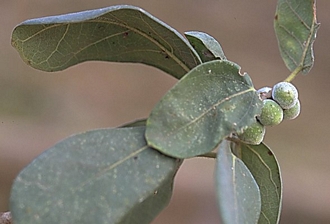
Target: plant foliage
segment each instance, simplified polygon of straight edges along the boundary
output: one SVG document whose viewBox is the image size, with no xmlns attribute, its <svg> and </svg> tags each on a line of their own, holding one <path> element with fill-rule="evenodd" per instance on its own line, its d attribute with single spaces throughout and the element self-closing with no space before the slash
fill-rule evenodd
<svg viewBox="0 0 330 224">
<path fill-rule="evenodd" d="M 180 80 L 165 95 L 154 108 L 148 118 L 126 124 L 121 127 L 90 131 L 69 137 L 41 154 L 18 175 L 12 187 L 10 206 L 15 224 L 56 223 L 150 223 L 153 219 L 169 202 L 171 196 L 174 177 L 184 158 L 199 156 L 212 157 L 217 159 L 215 176 L 220 216 L 224 224 L 249 223 L 274 224 L 279 222 L 282 200 L 282 184 L 279 166 L 274 154 L 265 144 L 251 145 L 243 143 L 238 136 L 254 123 L 261 112 L 264 98 L 255 90 L 249 74 L 240 74 L 240 66 L 227 59 L 220 44 L 211 35 L 198 31 L 189 31 L 182 35 L 166 24 L 138 7 L 125 5 L 120 5 L 100 9 L 28 20 L 18 25 L 12 33 L 12 44 L 26 63 L 37 69 L 50 72 L 59 71 L 88 60 L 143 63 L 157 68 Z M 307 0 L 278 0 L 274 24 L 281 55 L 286 65 L 292 73 L 285 81 L 290 82 L 299 72 L 308 73 L 313 65 L 313 45 L 319 25 L 316 20 L 316 8 L 315 1 Z"/>
</svg>

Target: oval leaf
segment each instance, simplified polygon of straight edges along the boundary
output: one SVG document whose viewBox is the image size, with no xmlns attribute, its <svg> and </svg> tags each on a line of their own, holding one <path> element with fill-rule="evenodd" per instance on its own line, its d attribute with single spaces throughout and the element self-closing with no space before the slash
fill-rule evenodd
<svg viewBox="0 0 330 224">
<path fill-rule="evenodd" d="M 73 136 L 59 143 L 39 156 L 19 174 L 14 183 L 12 189 L 10 201 L 11 210 L 15 224 L 57 223 L 138 223 L 149 223 L 168 203 L 171 197 L 173 178 L 181 162 L 179 160 L 168 157 L 148 147 L 144 139 L 145 127 L 138 127 L 134 128 L 107 129 L 91 131 Z"/>
<path fill-rule="evenodd" d="M 316 19 L 316 1 L 308 0 L 278 0 L 274 24 L 275 31 L 281 55 L 286 65 L 291 72 L 297 69 L 305 74 L 309 72 L 312 67 L 314 62 L 313 45 L 319 25 Z"/>
<path fill-rule="evenodd" d="M 138 62 L 157 67 L 177 78 L 180 78 L 197 65 L 200 64 L 200 58 L 184 37 L 175 30 L 169 26 L 138 7 L 123 5 L 62 15 L 40 18 L 25 21 L 15 28 L 12 35 L 12 44 L 19 52 L 23 60 L 33 67 L 45 71 L 57 71 L 62 70 L 79 63 L 90 60 L 96 60 L 118 62 Z"/>
<path fill-rule="evenodd" d="M 202 61 L 205 62 L 218 59 L 225 60 L 226 60 L 226 58 L 223 51 L 221 46 L 217 40 L 211 36 L 209 34 L 197 31 L 190 31 L 184 33 L 186 37 L 190 43 L 199 55 Z"/>
<path fill-rule="evenodd" d="M 260 113 L 262 103 L 252 85 L 250 77 L 246 74 L 242 76 L 239 72 L 240 67 L 232 62 L 217 60 L 205 63 L 193 69 L 170 90 L 153 109 L 147 121 L 146 138 L 149 145 L 168 155 L 179 158 L 187 158 L 206 153 L 212 151 L 220 142 L 224 138 L 234 132 L 241 132 L 242 129 L 255 122 L 255 116 Z"/>
<path fill-rule="evenodd" d="M 216 185 L 218 200 L 220 215 L 223 224 L 228 224 L 257 223 L 260 215 L 261 205 L 261 200 L 259 188 L 254 178 L 249 170 L 242 161 L 232 154 L 230 147 L 230 142 L 224 140 L 220 145 L 217 156 L 216 171 Z"/>
<path fill-rule="evenodd" d="M 239 143 L 235 145 L 234 151 L 242 160 L 248 168 L 254 177 L 259 186 L 261 195 L 261 201 L 262 205 L 260 218 L 258 223 L 261 224 L 267 223 L 268 224 L 276 224 L 279 222 L 281 209 L 282 205 L 282 183 L 279 165 L 274 154 L 266 145 L 262 143 L 259 145 L 247 145 L 243 143 Z"/>
</svg>

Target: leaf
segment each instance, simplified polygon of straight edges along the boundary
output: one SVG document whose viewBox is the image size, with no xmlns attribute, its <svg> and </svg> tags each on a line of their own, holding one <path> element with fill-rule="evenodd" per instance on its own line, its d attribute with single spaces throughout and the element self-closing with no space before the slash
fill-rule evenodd
<svg viewBox="0 0 330 224">
<path fill-rule="evenodd" d="M 149 223 L 168 203 L 171 198 L 173 178 L 182 161 L 163 155 L 147 146 L 144 137 L 145 127 L 136 127 L 134 128 L 106 129 L 85 132 L 68 138 L 46 151 L 38 157 L 20 173 L 13 184 L 10 201 L 11 210 L 15 224 L 28 224 L 45 223 L 49 224 L 68 223 L 96 223 L 100 224 L 117 223 Z"/>
<path fill-rule="evenodd" d="M 260 215 L 261 203 L 259 188 L 254 178 L 244 163 L 234 155 L 231 153 L 230 142 L 224 140 L 220 145 L 218 152 L 216 167 L 216 188 L 217 192 L 220 215 L 223 224 L 228 224 L 257 223 Z"/>
<path fill-rule="evenodd" d="M 120 223 L 123 224 L 130 224 L 134 223 L 139 224 L 147 223 L 149 224 L 154 217 L 155 216 L 166 207 L 163 205 L 165 204 L 160 201 L 166 201 L 166 206 L 169 202 L 171 197 L 171 193 L 173 188 L 173 181 L 168 181 L 163 184 L 154 193 L 149 195 L 143 202 L 130 211 Z M 153 215 L 149 217 L 145 217 L 145 213 L 149 214 L 148 213 L 152 210 L 153 214 Z"/>
<path fill-rule="evenodd" d="M 262 103 L 252 85 L 252 82 L 248 74 L 242 75 L 238 72 L 240 68 L 237 64 L 227 61 L 214 60 L 203 64 L 193 69 L 170 90 L 168 92 L 153 109 L 147 121 L 146 138 L 149 145 L 165 154 L 178 158 L 187 158 L 207 153 L 213 150 L 222 140 L 233 132 L 240 132 L 249 125 L 255 122 L 255 116 L 260 113 L 261 109 Z"/>
<path fill-rule="evenodd" d="M 209 34 L 197 31 L 190 31 L 184 33 L 186 37 L 190 43 L 199 55 L 202 61 L 205 62 L 218 59 L 225 60 L 226 60 L 226 58 L 223 51 L 221 46 L 216 39 L 209 35 Z"/>
<path fill-rule="evenodd" d="M 277 224 L 279 221 L 282 204 L 282 183 L 279 165 L 274 154 L 266 145 L 262 143 L 259 145 L 249 145 L 242 143 L 238 143 L 240 144 L 236 144 L 234 151 L 238 157 L 242 159 L 242 160 L 248 168 L 254 177 L 259 186 L 261 195 L 261 199 L 262 205 L 260 218 L 258 223 L 261 224 L 267 223 L 268 224 Z"/>
<path fill-rule="evenodd" d="M 281 55 L 286 65 L 290 71 L 298 70 L 306 74 L 309 72 L 312 67 L 314 62 L 313 45 L 319 25 L 316 19 L 316 1 L 308 0 L 278 0 L 274 24 L 275 31 Z"/>
<path fill-rule="evenodd" d="M 71 66 L 85 61 L 96 60 L 118 62 L 137 62 L 142 63 L 156 67 L 168 73 L 177 78 L 180 78 L 197 65 L 201 63 L 198 55 L 183 36 L 169 26 L 145 11 L 137 7 L 125 5 L 118 5 L 105 8 L 74 13 L 28 20 L 18 25 L 14 30 L 12 36 L 12 44 L 19 52 L 23 60 L 33 67 L 40 70 L 53 72 L 65 69 Z"/>
</svg>

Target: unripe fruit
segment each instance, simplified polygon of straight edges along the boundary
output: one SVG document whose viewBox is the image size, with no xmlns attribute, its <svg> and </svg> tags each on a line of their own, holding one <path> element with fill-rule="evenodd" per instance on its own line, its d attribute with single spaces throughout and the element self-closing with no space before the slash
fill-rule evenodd
<svg viewBox="0 0 330 224">
<path fill-rule="evenodd" d="M 261 100 L 268 99 L 272 97 L 272 88 L 268 87 L 264 87 L 260 88 L 258 91 L 257 89 L 257 94 L 258 94 Z"/>
<path fill-rule="evenodd" d="M 293 107 L 289 109 L 283 110 L 283 119 L 290 120 L 295 119 L 300 113 L 300 102 L 298 99 L 296 103 Z"/>
<path fill-rule="evenodd" d="M 274 85 L 272 92 L 272 98 L 284 109 L 289 109 L 295 105 L 298 99 L 298 92 L 295 86 L 288 82 L 281 82 Z"/>
<path fill-rule="evenodd" d="M 253 145 L 257 145 L 261 143 L 264 137 L 265 133 L 265 127 L 257 121 L 254 123 L 246 129 L 244 131 L 242 134 L 238 135 L 238 137 L 242 142 Z"/>
<path fill-rule="evenodd" d="M 274 100 L 270 99 L 266 99 L 263 101 L 263 105 L 262 110 L 260 116 L 257 117 L 260 123 L 265 126 L 269 126 L 278 125 L 283 119 L 283 110 L 280 106 L 280 105 L 275 102 Z"/>
</svg>

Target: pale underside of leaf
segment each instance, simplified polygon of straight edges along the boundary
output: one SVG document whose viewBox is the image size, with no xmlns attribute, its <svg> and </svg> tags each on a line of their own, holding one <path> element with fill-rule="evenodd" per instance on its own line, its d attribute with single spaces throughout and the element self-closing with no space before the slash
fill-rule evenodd
<svg viewBox="0 0 330 224">
<path fill-rule="evenodd" d="M 316 19 L 316 1 L 308 0 L 278 0 L 274 24 L 275 31 L 281 55 L 286 65 L 290 71 L 298 70 L 306 74 L 309 72 L 313 65 L 314 61 L 313 44 L 315 40 L 317 31 L 319 27 L 319 24 Z"/>
<path fill-rule="evenodd" d="M 249 170 L 242 161 L 232 154 L 230 147 L 230 142 L 224 140 L 219 147 L 217 158 L 216 171 L 216 188 L 217 192 L 220 215 L 223 224 L 228 224 L 257 223 L 260 215 L 261 203 L 259 188 L 254 178 Z"/>
<path fill-rule="evenodd" d="M 59 143 L 39 156 L 19 174 L 13 185 L 10 204 L 15 224 L 58 223 L 121 223 L 125 221 L 138 224 L 149 223 L 169 202 L 172 190 L 173 179 L 181 161 L 163 155 L 147 146 L 144 137 L 145 127 L 136 127 L 134 128 L 106 129 L 91 131 L 73 136 Z"/>
<path fill-rule="evenodd" d="M 250 171 L 254 177 L 259 186 L 261 195 L 261 214 L 258 223 L 261 224 L 267 223 L 268 224 L 276 224 L 279 222 L 282 205 L 282 183 L 279 165 L 273 152 L 263 143 L 259 145 L 249 145 L 242 143 L 235 143 L 232 147 L 236 155 L 243 161 Z"/>
<path fill-rule="evenodd" d="M 222 60 L 226 60 L 226 57 L 223 51 L 221 46 L 217 40 L 211 36 L 209 34 L 197 31 L 189 31 L 184 33 L 186 37 L 190 43 L 199 55 L 203 62 L 205 62 L 218 59 Z"/>
<path fill-rule="evenodd" d="M 17 49 L 24 61 L 25 61 L 34 68 L 46 71 L 57 71 L 65 69 L 78 63 L 90 60 L 97 60 L 119 62 L 138 62 L 157 67 L 177 78 L 181 78 L 185 74 L 192 68 L 201 63 L 198 55 L 185 38 L 175 30 L 169 26 L 138 7 L 122 5 L 100 9 L 49 17 L 40 18 L 26 21 L 16 27 L 13 32 L 12 37 L 12 45 Z"/>
</svg>

